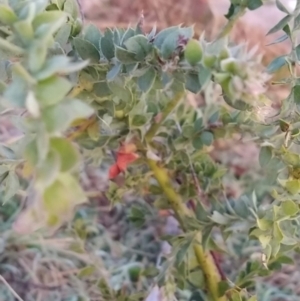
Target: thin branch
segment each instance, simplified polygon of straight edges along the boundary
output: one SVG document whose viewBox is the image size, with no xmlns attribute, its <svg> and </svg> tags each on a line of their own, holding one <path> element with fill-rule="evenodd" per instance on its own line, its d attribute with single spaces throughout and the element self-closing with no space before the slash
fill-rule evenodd
<svg viewBox="0 0 300 301">
<path fill-rule="evenodd" d="M 167 196 L 169 204 L 173 210 L 176 218 L 181 226 L 182 230 L 186 232 L 185 221 L 187 217 L 193 217 L 194 213 L 185 205 L 180 195 L 175 190 L 173 187 L 166 169 L 158 165 L 158 162 L 148 158 L 147 163 L 158 183 L 161 187 L 165 195 Z M 196 258 L 204 274 L 209 296 L 210 296 L 212 301 L 225 301 L 226 297 L 219 297 L 218 284 L 221 280 L 221 276 L 215 263 L 215 261 L 210 252 L 205 252 L 202 246 L 199 242 L 201 241 L 201 234 L 199 230 L 196 238 L 197 240 L 193 247 Z M 163 122 L 164 122 L 179 103 L 184 96 L 184 92 L 176 94 L 163 111 L 160 121 L 152 124 L 145 136 L 146 142 L 150 144 L 152 140 L 155 136 Z"/>
<path fill-rule="evenodd" d="M 246 7 L 240 6 L 239 9 L 239 11 L 234 14 L 228 21 L 227 23 L 217 37 L 216 40 L 223 38 L 229 34 L 236 23 L 240 17 L 244 15 L 246 11 Z"/>
<path fill-rule="evenodd" d="M 50 285 L 39 284 L 28 281 L 24 281 L 14 278 L 16 277 L 11 276 L 10 277 L 6 277 L 6 281 L 12 283 L 16 284 L 16 285 L 24 287 L 28 287 L 39 290 L 48 291 L 58 290 L 62 289 L 61 285 L 56 285 L 48 286 Z"/>
<path fill-rule="evenodd" d="M 158 166 L 157 162 L 147 158 L 147 162 L 155 177 L 168 199 L 170 205 L 174 211 L 176 217 L 184 232 L 188 231 L 187 230 L 184 223 L 185 219 L 189 217 L 193 217 L 193 214 L 185 205 L 179 194 L 175 191 L 170 181 L 167 171 L 162 167 Z M 193 247 L 195 255 L 205 277 L 206 284 L 208 291 L 209 297 L 210 295 L 212 301 L 226 301 L 225 297 L 219 297 L 218 284 L 221 280 L 221 276 L 216 266 L 215 261 L 210 252 L 205 252 L 203 248 L 200 243 L 195 243 Z M 201 236 L 200 231 L 197 235 L 197 241 L 201 241 Z"/>
<path fill-rule="evenodd" d="M 2 275 L 0 275 L 0 279 L 8 289 L 15 298 L 19 301 L 24 301 L 15 291 L 5 279 Z"/>
<path fill-rule="evenodd" d="M 94 116 L 91 118 L 87 119 L 82 122 L 82 124 L 77 127 L 74 131 L 67 135 L 67 139 L 71 141 L 75 140 L 77 138 L 87 130 L 92 124 L 96 122 L 95 116 Z"/>
<path fill-rule="evenodd" d="M 149 143 L 151 143 L 151 141 L 163 123 L 179 103 L 182 99 L 184 95 L 184 91 L 180 93 L 176 94 L 172 100 L 170 101 L 162 112 L 162 114 L 159 121 L 155 123 L 154 122 L 148 131 L 145 136 L 145 140 Z"/>
</svg>

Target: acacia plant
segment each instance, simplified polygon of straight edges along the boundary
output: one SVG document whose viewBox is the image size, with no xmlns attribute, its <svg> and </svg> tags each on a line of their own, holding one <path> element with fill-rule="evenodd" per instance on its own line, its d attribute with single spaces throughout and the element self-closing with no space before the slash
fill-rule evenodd
<svg viewBox="0 0 300 301">
<path fill-rule="evenodd" d="M 22 188 L 26 191 L 27 207 L 16 219 L 14 230 L 21 233 L 51 229 L 56 230 L 72 217 L 77 206 L 89 200 L 80 184 L 80 171 L 88 162 L 104 166 L 109 177 L 109 186 L 106 195 L 113 204 L 122 200 L 128 193 L 143 198 L 156 209 L 168 210 L 175 216 L 182 230 L 181 235 L 167 238 L 173 250 L 155 280 L 162 286 L 166 286 L 168 294 L 187 287 L 201 291 L 194 300 L 226 301 L 256 300 L 253 284 L 255 277 L 268 275 L 282 264 L 291 262 L 290 254 L 299 249 L 300 158 L 296 146 L 299 142 L 299 81 L 296 70 L 300 57 L 300 47 L 297 42 L 297 34 L 300 28 L 300 0 L 293 12 L 289 12 L 280 1 L 276 1 L 277 7 L 287 15 L 268 33 L 284 30 L 284 36 L 275 42 L 291 39 L 292 43 L 291 53 L 275 59 L 267 70 L 261 65 L 259 55 L 244 45 L 232 45 L 228 36 L 237 19 L 249 9 L 254 10 L 264 4 L 262 0 L 232 0 L 227 16 L 228 22 L 213 41 L 207 41 L 204 34 L 197 40 L 192 27 L 173 26 L 160 31 L 144 32 L 142 17 L 136 27 L 107 29 L 103 34 L 92 24 L 83 27 L 79 8 L 75 0 L 0 0 L 0 74 L 1 116 L 8 116 L 22 134 L 19 139 L 1 146 L 0 177 L 3 202 L 7 202 Z M 251 136 L 260 150 L 259 160 L 269 181 L 263 193 L 255 193 L 256 187 L 238 200 L 227 199 L 223 183 L 227 168 L 213 160 L 209 153 L 211 145 L 220 138 L 230 138 L 235 132 L 244 137 Z M 261 244 L 261 256 L 251 258 L 230 277 L 223 272 L 215 253 L 224 251 L 215 238 L 221 235 L 224 249 L 227 241 L 243 232 L 250 240 Z M 269 74 L 287 64 L 292 76 L 279 82 L 291 86 L 290 96 L 283 101 L 276 116 L 269 118 L 261 115 L 272 106 L 265 94 Z M 133 209 L 130 219 L 141 225 L 148 214 L 144 207 Z M 189 105 L 188 97 L 191 93 L 204 95 L 205 102 L 197 107 Z"/>
</svg>

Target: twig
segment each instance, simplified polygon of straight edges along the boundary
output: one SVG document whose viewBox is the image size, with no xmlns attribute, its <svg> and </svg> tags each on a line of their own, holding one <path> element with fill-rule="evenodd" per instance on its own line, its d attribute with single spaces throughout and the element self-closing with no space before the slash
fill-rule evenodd
<svg viewBox="0 0 300 301">
<path fill-rule="evenodd" d="M 194 216 L 193 214 L 185 205 L 180 196 L 173 188 L 168 175 L 167 171 L 163 168 L 157 165 L 156 161 L 147 158 L 147 162 L 155 177 L 168 199 L 170 204 L 174 211 L 176 217 L 183 231 L 187 231 L 186 227 L 184 222 L 186 218 Z M 210 252 L 206 253 L 203 248 L 199 243 L 195 243 L 193 247 L 195 255 L 205 277 L 207 288 L 212 301 L 226 301 L 225 297 L 219 297 L 218 288 L 218 284 L 221 280 L 221 277 L 215 263 L 215 261 Z M 197 241 L 201 241 L 201 236 L 199 232 L 197 236 Z"/>
<path fill-rule="evenodd" d="M 19 301 L 24 301 L 14 290 L 10 285 L 5 279 L 2 275 L 0 275 L 0 279 L 4 284 L 5 285 L 6 285 L 8 289 L 15 298 Z"/>
<path fill-rule="evenodd" d="M 196 174 L 193 163 L 189 154 L 187 153 L 188 158 L 189 160 L 189 164 L 191 172 L 195 187 L 196 187 L 199 199 L 199 203 L 200 202 L 206 207 L 208 207 L 208 205 L 206 201 L 205 200 L 202 189 L 201 189 L 199 181 L 196 175 Z M 182 130 L 180 124 L 177 122 L 176 121 L 177 127 L 180 133 L 182 133 Z"/>
<path fill-rule="evenodd" d="M 61 287 L 60 285 L 56 285 L 48 286 L 43 284 L 39 284 L 28 281 L 24 281 L 16 279 L 12 276 L 8 277 L 5 278 L 8 280 L 5 280 L 18 285 L 18 286 L 29 287 L 33 288 L 34 289 L 48 291 L 58 290 L 62 288 Z"/>
<path fill-rule="evenodd" d="M 172 208 L 177 219 L 183 231 L 187 231 L 185 224 L 185 220 L 190 217 L 193 217 L 194 213 L 186 206 L 178 193 L 174 189 L 167 172 L 163 167 L 159 166 L 157 162 L 151 159 L 147 159 L 148 166 L 152 171 L 158 183 L 167 197 L 169 204 Z M 205 252 L 202 246 L 199 242 L 201 241 L 201 234 L 199 230 L 196 237 L 197 241 L 193 247 L 196 259 L 204 274 L 208 293 L 212 301 L 225 301 L 226 297 L 219 297 L 218 284 L 221 280 L 221 276 L 215 263 L 215 261 L 210 252 Z M 184 95 L 184 91 L 176 95 L 168 104 L 162 114 L 160 121 L 152 125 L 146 134 L 145 137 L 146 142 L 150 144 L 162 124 L 179 103 Z"/>
<path fill-rule="evenodd" d="M 95 122 L 96 122 L 95 116 L 92 116 L 94 117 L 88 119 L 84 121 L 83 122 L 80 126 L 78 126 L 76 130 L 68 135 L 67 134 L 67 139 L 71 141 L 75 140 L 77 138 L 82 134 L 86 131 L 85 130 Z"/>
<path fill-rule="evenodd" d="M 150 143 L 151 143 L 151 141 L 161 126 L 162 124 L 183 98 L 184 94 L 183 92 L 176 94 L 173 99 L 169 102 L 163 111 L 161 116 L 159 122 L 153 123 L 149 130 L 148 131 L 145 136 L 145 140 Z"/>
<path fill-rule="evenodd" d="M 223 38 L 228 35 L 240 17 L 244 15 L 246 11 L 246 7 L 242 6 L 240 6 L 239 9 L 239 11 L 234 14 L 228 21 L 227 23 L 217 37 L 216 40 Z"/>
</svg>

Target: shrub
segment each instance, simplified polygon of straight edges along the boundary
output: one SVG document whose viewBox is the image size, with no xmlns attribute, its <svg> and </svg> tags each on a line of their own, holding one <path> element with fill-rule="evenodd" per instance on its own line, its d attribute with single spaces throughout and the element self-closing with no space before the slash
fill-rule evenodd
<svg viewBox="0 0 300 301">
<path fill-rule="evenodd" d="M 166 298 L 176 290 L 188 287 L 195 291 L 194 300 L 257 300 L 253 293 L 253 280 L 259 276 L 265 276 L 292 260 L 289 256 L 299 248 L 299 224 L 300 158 L 296 148 L 299 141 L 298 105 L 299 87 L 296 66 L 299 60 L 299 46 L 297 42 L 300 2 L 291 14 L 278 0 L 277 7 L 287 14 L 268 34 L 283 30 L 285 35 L 275 42 L 291 39 L 292 53 L 276 58 L 265 71 L 256 52 L 243 45 L 230 45 L 228 35 L 235 22 L 247 9 L 254 10 L 264 4 L 259 0 L 232 0 L 227 16 L 228 23 L 215 40 L 208 42 L 203 34 L 199 40 L 194 39 L 193 27 L 172 26 L 157 33 L 154 27 L 150 33 L 143 32 L 143 18 L 134 28 L 120 29 L 108 29 L 102 34 L 93 24 L 83 27 L 78 6 L 74 0 L 49 1 L 45 0 L 27 1 L 6 0 L 0 4 L 1 94 L 2 115 L 8 114 L 23 133 L 21 138 L 8 145 L 2 144 L 0 174 L 3 202 L 8 202 L 23 186 L 28 199 L 27 207 L 17 218 L 13 230 L 23 234 L 40 230 L 56 230 L 72 217 L 77 206 L 89 201 L 80 183 L 80 171 L 86 162 L 96 162 L 105 168 L 110 179 L 106 195 L 113 204 L 120 201 L 128 193 L 146 200 L 157 210 L 169 210 L 176 218 L 182 229 L 181 235 L 166 238 L 172 246 L 172 251 L 159 273 L 159 284 L 165 287 Z M 237 200 L 227 199 L 223 183 L 227 170 L 213 159 L 208 152 L 217 139 L 232 137 L 236 132 L 245 138 L 251 136 L 260 150 L 258 159 L 267 181 Z M 222 271 L 215 253 L 224 252 L 216 237 L 221 235 L 225 249 L 228 240 L 238 236 L 240 232 L 245 233 L 250 241 L 258 241 L 262 247 L 259 256 L 249 258 L 230 280 Z M 291 93 L 274 116 L 270 101 L 266 96 L 266 85 L 272 73 L 287 64 L 292 75 L 278 83 L 291 85 Z M 150 212 L 145 204 L 144 208 L 133 207 L 130 220 L 141 226 Z M 205 105 L 194 108 L 188 103 L 187 92 L 205 95 Z M 223 95 L 210 94 L 209 91 L 219 91 Z"/>
</svg>

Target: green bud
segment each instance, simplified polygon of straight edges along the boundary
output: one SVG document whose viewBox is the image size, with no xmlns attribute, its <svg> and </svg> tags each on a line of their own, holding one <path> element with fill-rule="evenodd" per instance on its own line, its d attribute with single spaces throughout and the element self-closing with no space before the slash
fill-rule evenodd
<svg viewBox="0 0 300 301">
<path fill-rule="evenodd" d="M 239 66 L 235 58 L 229 58 L 222 60 L 220 63 L 220 67 L 222 71 L 227 72 L 233 74 L 237 74 L 239 69 Z"/>
<path fill-rule="evenodd" d="M 133 282 L 137 282 L 140 276 L 141 272 L 141 268 L 137 266 L 130 268 L 128 272 L 129 272 L 129 276 L 131 281 Z"/>
<path fill-rule="evenodd" d="M 203 65 L 207 68 L 212 68 L 215 64 L 217 61 L 217 57 L 214 55 L 208 55 L 206 54 L 203 59 Z"/>
<path fill-rule="evenodd" d="M 230 53 L 228 49 L 227 48 L 223 48 L 225 49 L 222 49 L 220 53 L 218 58 L 220 59 L 218 60 L 224 60 L 230 57 Z"/>
<path fill-rule="evenodd" d="M 191 39 L 187 44 L 184 53 L 185 58 L 191 66 L 195 65 L 201 60 L 202 56 L 202 52 L 203 52 L 200 44 L 199 41 L 195 40 L 196 39 Z"/>
<path fill-rule="evenodd" d="M 289 167 L 289 175 L 294 179 L 295 179 L 299 180 L 300 178 L 300 168 L 298 167 L 293 168 L 295 167 Z"/>
<path fill-rule="evenodd" d="M 280 119 L 279 123 L 281 131 L 283 132 L 287 132 L 289 130 L 290 124 L 285 121 L 281 119 Z"/>
<path fill-rule="evenodd" d="M 123 110 L 119 110 L 115 111 L 115 116 L 117 119 L 121 119 L 124 118 L 125 114 Z"/>
<path fill-rule="evenodd" d="M 72 36 L 76 36 L 81 32 L 83 25 L 83 23 L 81 19 L 79 18 L 78 17 L 74 23 L 73 22 L 72 31 Z"/>
<path fill-rule="evenodd" d="M 299 129 L 293 129 L 291 132 L 291 137 L 294 138 L 298 136 L 299 136 L 300 132 Z"/>
<path fill-rule="evenodd" d="M 229 79 L 230 79 L 230 74 L 226 73 L 217 73 L 215 74 L 214 75 L 214 81 L 217 83 L 221 84 Z"/>
</svg>

